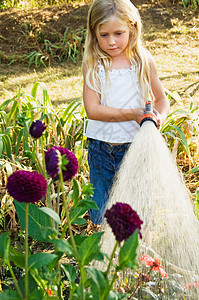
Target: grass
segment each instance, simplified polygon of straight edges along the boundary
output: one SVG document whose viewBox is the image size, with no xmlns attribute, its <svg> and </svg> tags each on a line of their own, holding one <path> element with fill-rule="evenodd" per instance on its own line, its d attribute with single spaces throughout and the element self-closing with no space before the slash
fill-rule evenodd
<svg viewBox="0 0 199 300">
<path fill-rule="evenodd" d="M 82 87 L 83 81 L 81 67 L 81 62 L 76 64 L 70 63 L 63 63 L 56 66 L 34 70 L 36 69 L 29 69 L 26 67 L 19 67 L 13 66 L 7 67 L 7 69 L 4 73 L 0 71 L 0 102 L 2 103 L 7 99 L 14 96 L 19 86 L 28 93 L 31 93 L 32 86 L 34 82 L 41 81 L 46 83 L 51 100 L 54 103 L 62 103 L 64 106 L 64 103 L 70 101 L 70 99 L 78 98 L 82 98 Z"/>
</svg>

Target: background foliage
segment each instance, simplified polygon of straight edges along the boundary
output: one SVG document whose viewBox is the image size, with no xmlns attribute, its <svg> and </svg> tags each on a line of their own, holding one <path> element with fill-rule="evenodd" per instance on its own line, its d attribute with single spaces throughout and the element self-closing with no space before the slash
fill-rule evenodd
<svg viewBox="0 0 199 300">
<path fill-rule="evenodd" d="M 11 7 L 25 8 L 30 7 L 40 7 L 56 5 L 61 5 L 67 3 L 72 3 L 81 2 L 81 0 L 33 0 L 29 1 L 15 0 L 0 0 L 0 8 L 5 9 Z M 199 0 L 175 0 L 175 2 L 176 2 L 183 5 L 184 7 L 195 6 L 199 5 Z M 88 1 L 83 1 L 86 2 Z"/>
</svg>

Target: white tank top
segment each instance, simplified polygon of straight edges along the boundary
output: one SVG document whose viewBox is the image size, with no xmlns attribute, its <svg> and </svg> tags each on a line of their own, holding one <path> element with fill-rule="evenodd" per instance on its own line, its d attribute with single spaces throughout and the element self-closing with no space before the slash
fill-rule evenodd
<svg viewBox="0 0 199 300">
<path fill-rule="evenodd" d="M 141 100 L 141 93 L 139 81 L 138 76 L 138 71 L 136 65 L 131 65 L 131 68 L 127 69 L 114 69 L 109 72 L 107 81 L 106 79 L 104 67 L 101 64 L 99 67 L 99 74 L 101 81 L 102 88 L 101 101 L 101 105 L 107 105 L 108 107 L 125 108 L 136 108 L 143 107 Z M 111 143 L 123 143 L 132 142 L 136 134 L 140 129 L 140 127 L 138 123 L 134 121 L 111 122 L 111 114 L 110 117 L 110 122 L 106 122 L 95 120 L 88 120 L 86 132 L 87 137 Z"/>
</svg>

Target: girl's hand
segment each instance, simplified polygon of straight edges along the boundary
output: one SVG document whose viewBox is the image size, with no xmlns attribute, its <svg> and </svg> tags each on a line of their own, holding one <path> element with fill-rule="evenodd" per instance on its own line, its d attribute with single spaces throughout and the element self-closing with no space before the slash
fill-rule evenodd
<svg viewBox="0 0 199 300">
<path fill-rule="evenodd" d="M 134 110 L 134 120 L 139 124 L 140 124 L 140 120 L 142 116 L 144 113 L 144 108 L 137 108 L 135 109 Z"/>
<path fill-rule="evenodd" d="M 163 117 L 155 108 L 153 108 L 153 112 L 156 118 L 157 124 L 157 128 L 160 129 L 164 122 Z"/>
</svg>

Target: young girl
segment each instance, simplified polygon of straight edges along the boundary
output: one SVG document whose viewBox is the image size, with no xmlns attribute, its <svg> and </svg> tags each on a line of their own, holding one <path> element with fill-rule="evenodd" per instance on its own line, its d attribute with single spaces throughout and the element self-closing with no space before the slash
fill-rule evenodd
<svg viewBox="0 0 199 300">
<path fill-rule="evenodd" d="M 100 224 L 103 214 L 103 210 L 106 204 L 115 173 L 117 170 L 125 153 L 136 134 L 140 130 L 139 121 L 144 112 L 144 107 L 146 100 L 150 98 L 153 100 L 154 110 L 157 120 L 157 127 L 160 128 L 166 118 L 169 108 L 169 103 L 158 77 L 156 65 L 152 57 L 146 49 L 142 46 L 141 37 L 141 20 L 137 10 L 130 0 L 94 0 L 91 6 L 88 14 L 87 31 L 83 63 L 84 87 L 83 96 L 85 109 L 88 117 L 88 122 L 86 131 L 86 135 L 89 141 L 88 152 L 88 159 L 90 171 L 90 180 L 94 188 L 94 193 L 93 198 L 100 210 L 92 209 L 90 212 L 90 218 L 93 223 Z"/>
</svg>

